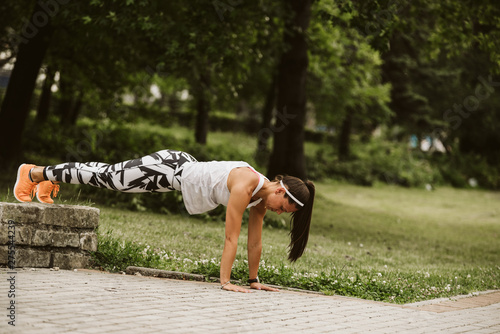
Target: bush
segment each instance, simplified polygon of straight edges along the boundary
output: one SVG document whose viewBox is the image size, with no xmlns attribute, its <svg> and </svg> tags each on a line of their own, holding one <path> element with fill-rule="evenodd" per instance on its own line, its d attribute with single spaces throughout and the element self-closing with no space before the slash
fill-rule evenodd
<svg viewBox="0 0 500 334">
<path fill-rule="evenodd" d="M 452 185 L 452 186 L 461 188 L 476 187 L 472 180 L 474 179 L 478 186 L 482 188 L 493 189 L 497 190 L 500 189 L 500 168 L 489 164 L 485 158 L 474 154 L 456 154 L 454 149 L 448 156 L 437 156 L 433 157 L 433 163 L 439 168 L 444 180 Z"/>
<path fill-rule="evenodd" d="M 402 143 L 373 138 L 367 143 L 353 142 L 353 154 L 350 160 L 340 161 L 335 154 L 323 149 L 317 151 L 314 159 L 308 159 L 307 171 L 317 179 L 324 178 L 335 178 L 359 185 L 370 186 L 377 181 L 411 187 L 443 182 L 438 168 L 432 166 L 427 157 L 421 152 L 408 149 L 406 145 Z"/>
</svg>

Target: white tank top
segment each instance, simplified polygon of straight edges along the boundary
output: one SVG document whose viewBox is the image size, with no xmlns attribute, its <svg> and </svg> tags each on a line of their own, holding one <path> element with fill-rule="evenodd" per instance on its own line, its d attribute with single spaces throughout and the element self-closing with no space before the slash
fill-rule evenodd
<svg viewBox="0 0 500 334">
<path fill-rule="evenodd" d="M 228 176 L 232 169 L 240 167 L 249 167 L 259 175 L 259 183 L 253 192 L 252 197 L 261 189 L 264 183 L 265 176 L 255 171 L 248 163 L 241 161 L 212 161 L 210 162 L 187 162 L 183 164 L 183 169 L 181 181 L 181 189 L 184 203 L 187 210 L 190 214 L 197 214 L 209 211 L 221 204 L 227 206 L 230 194 L 227 184 Z M 247 206 L 249 208 L 260 203 L 262 199 L 258 199 Z"/>
</svg>

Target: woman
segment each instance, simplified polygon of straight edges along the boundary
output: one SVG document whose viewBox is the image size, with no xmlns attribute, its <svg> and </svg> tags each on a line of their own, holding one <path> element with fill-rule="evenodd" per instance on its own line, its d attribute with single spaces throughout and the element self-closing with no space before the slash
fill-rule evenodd
<svg viewBox="0 0 500 334">
<path fill-rule="evenodd" d="M 149 192 L 164 192 L 174 190 L 182 191 L 184 204 L 191 215 L 208 211 L 222 204 L 227 206 L 224 247 L 220 267 L 221 289 L 239 292 L 251 292 L 246 289 L 230 283 L 231 269 L 236 255 L 238 238 L 240 233 L 243 214 L 246 208 L 250 208 L 248 231 L 248 246 L 249 282 L 252 289 L 275 291 L 279 290 L 260 284 L 258 277 L 258 270 L 262 248 L 261 237 L 264 215 L 268 209 L 279 214 L 283 212 L 291 213 L 291 241 L 289 247 L 289 261 L 295 261 L 302 255 L 307 243 L 315 192 L 314 184 L 309 181 L 305 182 L 295 177 L 278 175 L 272 182 L 256 171 L 248 163 L 240 161 L 218 162 L 199 162 L 188 153 L 174 150 L 163 150 L 144 157 L 111 165 L 98 162 L 81 163 L 71 162 L 46 167 L 24 164 L 19 167 L 14 193 L 16 199 L 22 202 L 30 202 L 35 193 L 41 203 L 52 203 L 51 194 L 56 195 L 59 188 L 58 183 L 87 184 L 97 187 L 132 193 Z"/>
</svg>

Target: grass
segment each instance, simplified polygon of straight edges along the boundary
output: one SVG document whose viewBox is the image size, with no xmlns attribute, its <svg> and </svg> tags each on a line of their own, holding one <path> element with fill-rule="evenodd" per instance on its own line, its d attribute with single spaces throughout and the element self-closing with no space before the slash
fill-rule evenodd
<svg viewBox="0 0 500 334">
<path fill-rule="evenodd" d="M 274 284 L 397 303 L 405 303 L 490 289 L 499 289 L 500 273 L 498 236 L 500 223 L 499 212 L 495 207 L 500 195 L 494 192 L 440 188 L 433 192 L 382 185 L 370 188 L 327 182 L 317 183 L 318 194 L 308 248 L 304 256 L 294 264 L 286 263 L 286 248 L 289 241 L 286 229 L 266 227 L 263 234 L 263 252 L 259 275 L 263 281 Z M 219 262 L 223 246 L 224 222 L 202 220 L 188 216 L 132 212 L 110 208 L 102 208 L 100 227 L 100 260 L 109 270 L 122 270 L 128 265 L 138 265 L 218 276 Z M 245 280 L 247 276 L 246 249 L 247 230 L 245 225 L 241 233 L 237 258 L 233 271 L 233 278 Z M 105 252 L 108 258 L 117 257 L 112 261 L 103 261 Z M 136 255 L 120 257 L 119 253 Z M 277 219 L 276 215 L 269 213 L 272 219 Z"/>
<path fill-rule="evenodd" d="M 286 262 L 286 252 L 289 241 L 284 216 L 267 213 L 263 235 L 263 249 L 259 275 L 262 281 L 273 284 L 396 303 L 405 303 L 490 289 L 498 289 L 500 285 L 500 245 L 498 241 L 500 226 L 499 193 L 479 190 L 461 190 L 440 186 L 434 191 L 377 184 L 370 188 L 329 181 L 317 182 L 317 196 L 308 247 L 303 257 L 293 264 Z M 94 257 L 97 265 L 112 271 L 124 270 L 128 264 L 197 273 L 217 277 L 224 238 L 224 223 L 209 215 L 189 216 L 174 205 L 168 205 L 168 214 L 151 213 L 144 207 L 143 203 L 162 203 L 154 194 L 137 195 L 121 194 L 81 186 L 63 185 L 56 204 L 94 205 L 101 209 L 99 233 L 99 248 Z M 256 145 L 255 139 L 245 135 L 214 132 L 209 135 L 208 155 L 233 156 L 237 159 L 252 160 Z M 245 281 L 248 276 L 246 257 L 246 226 L 242 227 L 236 262 L 232 271 L 233 278 Z M 135 130 L 162 134 L 179 142 L 186 142 L 193 133 L 183 128 L 168 129 L 137 124 Z M 11 192 L 15 175 L 15 170 L 0 176 L 0 201 L 15 202 Z M 312 160 L 318 145 L 307 142 L 309 156 Z M 121 203 L 130 197 L 130 203 Z M 33 153 L 32 160 L 38 161 Z M 133 207 L 136 211 L 126 210 Z"/>
</svg>

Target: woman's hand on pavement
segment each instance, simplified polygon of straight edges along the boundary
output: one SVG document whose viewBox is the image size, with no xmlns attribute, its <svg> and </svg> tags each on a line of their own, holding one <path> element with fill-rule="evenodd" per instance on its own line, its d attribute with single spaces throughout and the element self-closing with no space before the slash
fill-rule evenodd
<svg viewBox="0 0 500 334">
<path fill-rule="evenodd" d="M 249 293 L 254 292 L 244 288 L 236 285 L 230 284 L 228 284 L 222 287 L 223 291 L 224 290 L 236 292 Z"/>
<path fill-rule="evenodd" d="M 254 292 L 250 290 L 233 284 L 228 284 L 221 288 L 227 291 L 229 291 L 246 293 L 250 293 Z M 256 283 L 251 283 L 250 287 L 251 289 L 267 291 L 279 292 L 280 290 L 275 288 L 269 287 L 260 283 L 254 282 Z"/>
<path fill-rule="evenodd" d="M 268 291 L 279 292 L 280 290 L 275 288 L 269 287 L 260 283 L 256 282 L 255 283 L 251 283 L 250 288 L 251 286 L 251 289 L 261 290 Z"/>
</svg>

